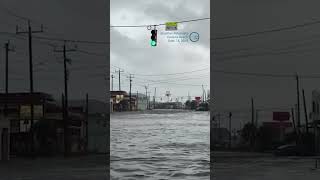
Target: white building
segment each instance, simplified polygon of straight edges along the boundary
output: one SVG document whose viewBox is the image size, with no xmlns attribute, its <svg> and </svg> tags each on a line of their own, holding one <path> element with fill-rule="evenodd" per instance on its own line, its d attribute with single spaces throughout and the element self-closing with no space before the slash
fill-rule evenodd
<svg viewBox="0 0 320 180">
<path fill-rule="evenodd" d="M 139 93 L 138 96 L 138 101 L 136 102 L 138 107 L 137 109 L 140 110 L 146 110 L 147 108 L 148 100 L 146 95 L 144 94 Z"/>
</svg>

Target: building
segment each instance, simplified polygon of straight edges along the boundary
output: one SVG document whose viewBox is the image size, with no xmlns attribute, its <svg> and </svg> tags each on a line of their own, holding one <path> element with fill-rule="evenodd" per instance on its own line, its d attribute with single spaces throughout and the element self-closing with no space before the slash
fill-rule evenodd
<svg viewBox="0 0 320 180">
<path fill-rule="evenodd" d="M 183 106 L 182 102 L 167 102 L 163 103 L 157 103 L 156 105 L 156 109 L 182 109 L 183 107 Z"/>
<path fill-rule="evenodd" d="M 130 94 L 125 91 L 110 91 L 111 95 L 110 100 L 110 112 L 115 112 L 115 111 L 119 112 L 124 111 L 130 111 L 130 105 L 132 111 L 142 110 L 146 110 L 147 109 L 148 99 L 144 94 L 138 93 L 139 94 L 133 93 L 131 95 L 131 103 L 130 100 Z"/>
<path fill-rule="evenodd" d="M 228 129 L 226 128 L 212 128 L 211 131 L 212 132 L 212 136 L 211 136 L 213 139 L 214 146 L 221 147 L 225 148 L 228 147 L 230 140 L 230 133 Z"/>
<path fill-rule="evenodd" d="M 8 109 L 6 118 L 1 119 L 2 124 L 9 124 L 10 128 L 4 132 L 9 132 L 10 142 L 10 155 L 30 155 L 32 152 L 32 143 L 33 145 L 34 153 L 41 155 L 50 155 L 64 152 L 64 132 L 65 122 L 64 120 L 61 106 L 55 101 L 51 95 L 43 93 L 37 92 L 32 94 L 28 93 L 18 93 L 0 94 L 0 99 L 1 117 L 4 117 L 4 105 L 7 104 Z M 67 137 L 70 153 L 75 153 L 83 151 L 83 143 L 81 143 L 83 137 L 84 115 L 83 113 L 75 112 L 74 113 L 70 107 L 69 111 L 68 125 L 68 135 Z M 34 109 L 33 128 L 31 129 L 31 103 L 34 105 Z M 33 134 L 33 142 L 31 136 L 32 129 Z"/>
<path fill-rule="evenodd" d="M 135 95 L 137 102 L 136 101 L 137 109 L 138 111 L 145 110 L 147 109 L 148 105 L 148 99 L 146 95 L 144 94 L 139 93 Z"/>
<path fill-rule="evenodd" d="M 87 149 L 89 153 L 106 153 L 107 151 L 107 140 L 109 140 L 108 133 L 108 129 L 109 115 L 107 103 L 108 102 L 104 102 L 96 100 L 89 99 L 88 102 L 88 124 L 87 131 L 88 149 Z M 71 100 L 70 99 L 69 104 L 73 106 L 83 110 L 83 112 L 85 112 L 86 106 L 86 101 L 84 100 Z M 86 136 L 86 133 L 84 133 L 84 136 Z"/>
</svg>

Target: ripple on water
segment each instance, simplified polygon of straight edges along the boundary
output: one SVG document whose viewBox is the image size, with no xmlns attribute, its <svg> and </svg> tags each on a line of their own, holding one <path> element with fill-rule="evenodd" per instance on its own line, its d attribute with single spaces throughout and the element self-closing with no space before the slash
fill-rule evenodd
<svg viewBox="0 0 320 180">
<path fill-rule="evenodd" d="M 209 166 L 209 114 L 206 112 L 189 112 L 185 113 L 177 112 L 167 114 L 163 111 L 160 112 L 139 114 L 140 113 L 132 113 L 118 114 L 111 117 L 111 140 L 117 140 L 111 143 L 111 173 L 112 179 L 119 179 L 124 180 L 129 179 L 151 179 L 182 180 L 195 180 L 209 179 L 210 173 Z"/>
</svg>

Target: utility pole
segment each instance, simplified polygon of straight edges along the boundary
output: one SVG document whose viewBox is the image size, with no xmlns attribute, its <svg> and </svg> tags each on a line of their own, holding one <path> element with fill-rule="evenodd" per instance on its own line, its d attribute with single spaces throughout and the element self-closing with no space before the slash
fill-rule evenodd
<svg viewBox="0 0 320 180">
<path fill-rule="evenodd" d="M 33 58 L 32 51 L 32 34 L 35 33 L 42 33 L 43 31 L 43 25 L 41 25 L 41 30 L 34 31 L 33 32 L 30 24 L 30 20 L 28 20 L 28 31 L 20 31 L 19 33 L 19 29 L 17 25 L 16 28 L 16 34 L 28 34 L 29 55 L 29 72 L 30 90 L 30 94 L 32 97 L 34 92 L 33 81 L 33 61 L 32 56 Z M 34 109 L 33 98 L 31 98 L 32 100 L 31 104 L 30 123 L 30 130 L 29 130 L 31 138 L 31 153 L 34 158 L 35 153 L 34 146 L 34 134 L 33 130 L 34 118 Z"/>
<path fill-rule="evenodd" d="M 148 92 L 148 103 L 149 111 L 151 109 L 150 100 L 150 96 L 151 92 L 149 90 Z"/>
<path fill-rule="evenodd" d="M 251 111 L 252 115 L 251 119 L 252 123 L 251 121 L 252 125 L 251 140 L 251 147 L 253 147 L 255 142 L 255 138 L 256 134 L 255 135 L 255 130 L 254 126 L 255 128 L 254 117 L 254 100 L 252 96 L 251 101 Z"/>
<path fill-rule="evenodd" d="M 70 65 L 71 61 L 71 60 L 67 58 L 66 53 L 68 52 L 77 51 L 74 49 L 68 49 L 67 51 L 66 45 L 66 41 L 64 41 L 63 49 L 61 50 L 54 49 L 54 52 L 61 52 L 63 53 L 64 61 L 64 132 L 65 152 L 65 156 L 68 156 L 69 154 L 69 136 L 68 138 L 69 133 L 68 129 L 69 123 L 69 117 L 68 113 L 69 109 L 68 104 L 68 83 L 69 75 L 67 67 L 67 61 Z"/>
<path fill-rule="evenodd" d="M 148 91 L 148 86 L 145 86 L 146 94 L 146 99 L 147 109 L 149 109 L 148 102 L 148 94 L 147 89 Z"/>
<path fill-rule="evenodd" d="M 251 100 L 251 112 L 252 116 L 251 117 L 251 122 L 253 126 L 254 124 L 254 101 L 252 97 Z"/>
<path fill-rule="evenodd" d="M 300 94 L 299 96 L 300 91 L 299 82 L 299 78 L 298 74 L 296 74 L 297 90 L 297 126 L 299 133 L 300 131 L 301 124 L 300 119 Z"/>
<path fill-rule="evenodd" d="M 138 91 L 137 90 L 136 103 L 136 110 L 138 110 L 138 103 L 139 99 L 138 95 Z"/>
<path fill-rule="evenodd" d="M 304 89 L 302 89 L 303 97 L 304 109 L 305 117 L 305 121 L 306 125 L 305 123 L 306 128 L 305 126 L 306 130 L 307 135 L 309 131 L 308 132 L 309 127 L 307 126 L 309 126 L 308 121 L 308 113 L 306 107 L 306 103 Z"/>
<path fill-rule="evenodd" d="M 85 145 L 86 149 L 86 153 L 88 153 L 88 140 L 89 142 L 88 135 L 88 126 L 89 122 L 88 124 L 89 120 L 89 101 L 88 92 L 86 95 L 86 111 L 85 109 L 86 115 L 86 130 L 85 128 L 86 134 L 85 132 L 86 136 L 86 143 Z"/>
<path fill-rule="evenodd" d="M 258 129 L 258 114 L 259 110 L 257 109 L 256 110 L 256 114 L 255 125 Z"/>
<path fill-rule="evenodd" d="M 111 88 L 113 92 L 113 84 L 114 75 L 113 74 L 111 75 L 112 81 L 112 87 L 111 85 L 112 88 Z"/>
<path fill-rule="evenodd" d="M 218 128 L 220 129 L 221 128 L 221 124 L 220 113 L 218 115 Z"/>
<path fill-rule="evenodd" d="M 204 94 L 204 88 L 202 84 L 202 102 L 204 102 L 205 95 Z"/>
<path fill-rule="evenodd" d="M 8 47 L 10 46 L 10 42 L 8 41 L 9 42 L 5 43 L 5 52 L 6 50 L 5 55 L 5 92 L 6 96 L 5 100 L 4 113 L 5 118 L 7 118 L 8 108 L 7 100 L 8 94 L 8 70 L 9 68 L 8 63 L 9 55 L 9 51 L 14 51 L 13 48 Z"/>
<path fill-rule="evenodd" d="M 294 108 L 291 108 L 291 113 L 292 121 L 295 133 L 297 134 L 296 125 L 295 120 L 294 116 L 295 118 L 294 113 Z"/>
<path fill-rule="evenodd" d="M 119 77 L 118 75 L 119 87 L 119 91 L 121 91 L 121 72 L 125 72 L 124 71 L 119 69 L 117 72 L 117 70 L 114 72 L 118 73 Z"/>
<path fill-rule="evenodd" d="M 153 105 L 154 110 L 155 108 L 155 104 L 156 92 L 156 86 L 155 88 L 154 94 Z"/>
<path fill-rule="evenodd" d="M 231 132 L 232 134 L 231 129 L 231 120 L 232 114 L 233 113 L 229 112 L 229 149 L 231 149 Z"/>
<path fill-rule="evenodd" d="M 128 78 L 129 78 L 130 84 L 129 98 L 129 107 L 131 112 L 132 110 L 132 102 L 131 104 L 132 100 L 131 92 L 132 86 L 132 79 L 133 77 L 131 73 Z"/>
</svg>

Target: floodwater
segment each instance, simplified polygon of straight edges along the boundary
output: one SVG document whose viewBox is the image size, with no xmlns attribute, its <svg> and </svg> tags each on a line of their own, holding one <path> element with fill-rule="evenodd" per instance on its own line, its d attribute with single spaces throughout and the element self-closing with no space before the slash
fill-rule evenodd
<svg viewBox="0 0 320 180">
<path fill-rule="evenodd" d="M 175 110 L 153 110 L 145 112 L 129 112 L 113 113 L 111 116 L 111 177 L 112 180 L 126 180 L 143 179 L 158 180 L 162 179 L 179 180 L 208 180 L 210 176 L 209 137 L 209 112 L 199 112 Z"/>
</svg>

